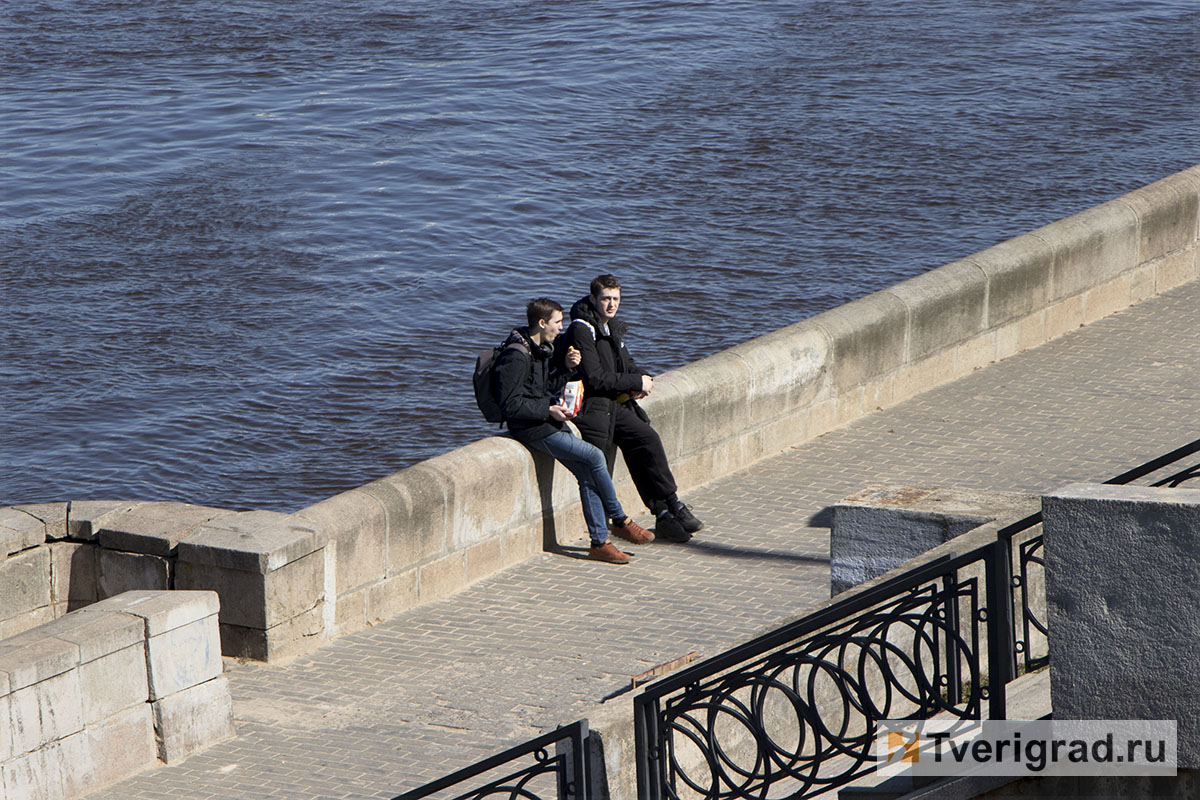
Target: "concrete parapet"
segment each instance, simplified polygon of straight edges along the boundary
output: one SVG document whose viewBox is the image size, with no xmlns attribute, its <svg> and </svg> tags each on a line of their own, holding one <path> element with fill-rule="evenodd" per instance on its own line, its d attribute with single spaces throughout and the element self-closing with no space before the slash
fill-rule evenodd
<svg viewBox="0 0 1200 800">
<path fill-rule="evenodd" d="M 186 504 L 124 501 L 78 501 L 0 509 L 0 636 L 23 631 L 85 604 L 131 589 L 213 589 L 222 597 L 221 630 L 226 654 L 258 658 L 284 657 L 429 600 L 441 598 L 547 547 L 584 538 L 576 482 L 566 469 L 503 436 L 482 440 L 289 514 L 261 511 L 237 513 Z M 657 377 L 655 393 L 642 403 L 659 432 L 682 490 L 733 472 L 841 425 L 1067 333 L 1124 307 L 1200 277 L 1200 166 L 851 302 Z M 641 514 L 641 503 L 620 460 L 613 475 L 620 499 L 630 513 Z"/>
<path fill-rule="evenodd" d="M 885 291 L 900 299 L 907 310 L 907 336 L 907 346 L 904 360 L 911 362 L 943 350 L 949 345 L 968 341 L 984 332 L 988 326 L 988 283 L 984 271 L 967 259 L 952 263 L 905 281 Z"/>
<path fill-rule="evenodd" d="M 1179 768 L 1200 769 L 1200 670 L 1195 653 L 1200 637 L 1200 620 L 1195 613 L 1165 614 L 1163 608 L 1194 609 L 1200 605 L 1200 490 L 1082 484 L 1072 484 L 1042 498 L 1050 631 L 1050 667 L 1056 719 L 1130 719 L 1177 720 Z"/>
<path fill-rule="evenodd" d="M 830 343 L 828 369 L 834 393 L 841 395 L 889 373 L 907 362 L 909 319 L 908 308 L 900 297 L 886 291 L 876 293 L 818 315 L 810 321 L 825 331 Z"/>
<path fill-rule="evenodd" d="M 233 734 L 231 704 L 220 658 L 217 631 L 217 597 L 211 592 L 163 592 L 139 591 L 106 600 L 0 642 L 0 789 L 5 797 L 77 798 L 164 761 L 174 761 Z"/>
</svg>

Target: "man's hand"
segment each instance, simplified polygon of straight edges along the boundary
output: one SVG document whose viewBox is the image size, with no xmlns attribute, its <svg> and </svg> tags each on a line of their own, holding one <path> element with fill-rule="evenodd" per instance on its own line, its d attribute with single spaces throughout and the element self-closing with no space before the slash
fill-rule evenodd
<svg viewBox="0 0 1200 800">
<path fill-rule="evenodd" d="M 643 396 L 648 395 L 653 391 L 653 378 L 648 375 L 642 375 L 642 387 L 641 391 Z"/>
<path fill-rule="evenodd" d="M 576 368 L 581 362 L 581 354 L 579 350 L 573 346 L 568 348 L 565 358 L 565 362 L 568 367 L 572 369 Z"/>
<path fill-rule="evenodd" d="M 568 420 L 570 416 L 566 407 L 559 404 L 549 406 L 550 417 L 554 420 L 561 422 Z"/>
</svg>

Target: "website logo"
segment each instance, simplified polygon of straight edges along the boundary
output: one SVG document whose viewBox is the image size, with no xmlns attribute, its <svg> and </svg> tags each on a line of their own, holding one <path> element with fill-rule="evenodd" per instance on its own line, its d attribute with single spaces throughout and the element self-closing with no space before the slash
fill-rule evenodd
<svg viewBox="0 0 1200 800">
<path fill-rule="evenodd" d="M 878 769 L 891 772 L 910 771 L 915 776 L 938 776 L 972 774 L 1015 776 L 1046 775 L 1122 775 L 1133 776 L 1176 775 L 1177 766 L 1177 725 L 1176 721 L 1104 720 L 925 720 L 888 720 L 879 722 L 874 755 Z"/>
</svg>

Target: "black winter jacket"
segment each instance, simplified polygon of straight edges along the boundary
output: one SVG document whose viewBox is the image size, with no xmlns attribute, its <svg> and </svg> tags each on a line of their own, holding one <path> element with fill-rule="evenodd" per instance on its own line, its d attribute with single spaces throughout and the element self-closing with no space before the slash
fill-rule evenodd
<svg viewBox="0 0 1200 800">
<path fill-rule="evenodd" d="M 504 418 L 512 435 L 519 441 L 526 443 L 537 441 L 563 429 L 563 423 L 553 420 L 549 413 L 550 406 L 556 404 L 563 387 L 570 376 L 567 371 L 552 368 L 554 349 L 549 345 L 536 345 L 528 335 L 528 328 L 518 328 L 511 332 L 495 365 L 496 395 Z M 524 343 L 525 349 L 506 346 L 513 343 Z"/>
<path fill-rule="evenodd" d="M 571 309 L 572 322 L 556 347 L 560 359 L 571 345 L 580 350 L 581 358 L 576 377 L 584 383 L 584 404 L 576 420 L 580 427 L 608 427 L 596 425 L 599 417 L 611 415 L 613 403 L 621 396 L 641 390 L 643 372 L 626 349 L 623 340 L 627 327 L 624 322 L 615 317 L 609 322 L 609 333 L 603 333 L 601 317 L 588 295 L 576 302 Z"/>
</svg>

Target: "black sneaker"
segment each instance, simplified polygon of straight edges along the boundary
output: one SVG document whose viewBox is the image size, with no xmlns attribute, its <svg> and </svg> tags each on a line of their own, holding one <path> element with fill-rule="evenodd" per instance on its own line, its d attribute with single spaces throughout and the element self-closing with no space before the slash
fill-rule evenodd
<svg viewBox="0 0 1200 800">
<path fill-rule="evenodd" d="M 667 511 L 662 511 L 656 517 L 655 535 L 672 542 L 687 542 L 692 538 L 691 534 L 687 531 L 674 515 Z"/>
<path fill-rule="evenodd" d="M 674 510 L 673 515 L 685 532 L 690 534 L 699 531 L 704 527 L 704 523 L 694 516 L 689 507 L 681 503 L 678 508 Z"/>
</svg>

